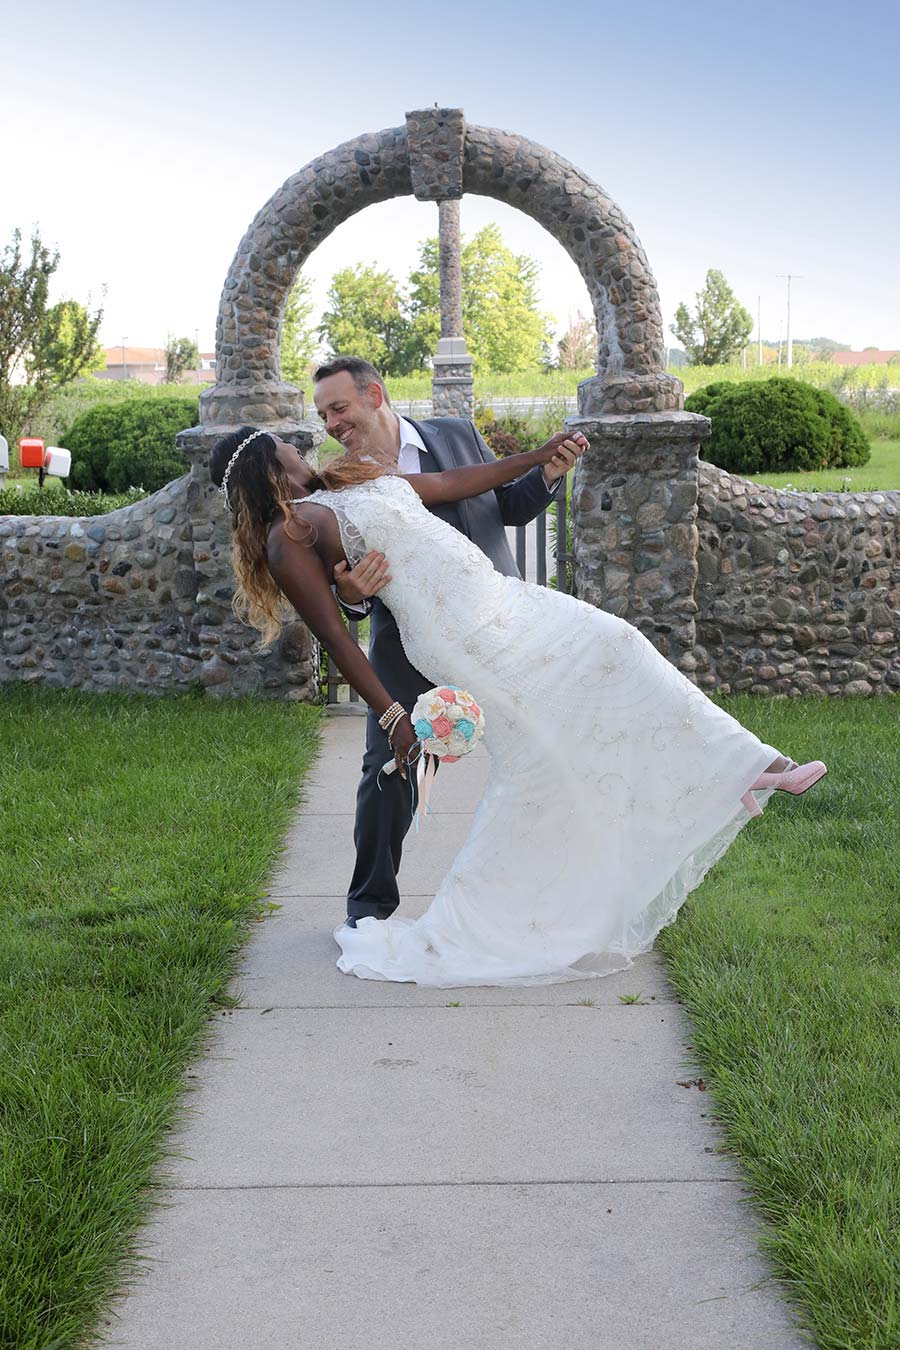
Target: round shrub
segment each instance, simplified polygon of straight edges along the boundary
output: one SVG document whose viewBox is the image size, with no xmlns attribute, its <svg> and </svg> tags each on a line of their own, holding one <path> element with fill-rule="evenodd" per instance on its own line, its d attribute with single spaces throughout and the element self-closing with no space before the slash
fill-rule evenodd
<svg viewBox="0 0 900 1350">
<path fill-rule="evenodd" d="M 197 401 L 173 396 L 169 398 L 142 398 L 94 406 L 75 418 L 63 442 L 72 453 L 72 467 L 69 481 L 72 487 L 90 491 L 123 492 L 133 485 L 150 492 L 183 475 L 189 467 L 186 459 L 175 447 L 175 437 L 178 432 L 196 423 L 199 415 Z"/>
<path fill-rule="evenodd" d="M 857 417 L 830 393 L 794 379 L 774 377 L 766 380 L 740 383 L 715 382 L 695 392 L 685 402 L 685 410 L 708 416 L 712 422 L 712 434 L 703 451 L 704 459 L 731 472 L 749 474 L 765 472 L 805 471 L 862 465 L 870 458 L 869 444 Z"/>
</svg>

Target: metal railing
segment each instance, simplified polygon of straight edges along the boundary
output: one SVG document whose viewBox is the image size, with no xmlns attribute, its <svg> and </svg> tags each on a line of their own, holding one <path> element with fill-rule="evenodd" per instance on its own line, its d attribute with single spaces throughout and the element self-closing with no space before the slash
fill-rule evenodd
<svg viewBox="0 0 900 1350">
<path fill-rule="evenodd" d="M 531 414 L 538 414 L 544 411 L 548 404 L 565 404 L 567 414 L 577 412 L 577 397 L 573 396 L 495 396 L 487 394 L 478 398 L 477 402 L 491 408 L 495 414 L 501 415 L 506 413 Z M 414 418 L 431 418 L 433 414 L 433 404 L 431 398 L 406 400 L 393 398 L 391 406 L 399 415 Z"/>
<path fill-rule="evenodd" d="M 547 514 L 553 508 L 548 508 L 534 519 L 530 525 L 515 527 L 515 554 L 516 564 L 521 575 L 527 577 L 530 570 L 529 529 L 533 531 L 534 549 L 534 579 L 538 585 L 548 585 L 547 546 Z M 572 559 L 567 548 L 568 503 L 565 491 L 561 490 L 555 505 L 555 537 L 553 553 L 556 588 L 565 593 L 570 591 L 570 566 Z M 326 700 L 329 705 L 339 704 L 341 688 L 347 688 L 346 699 L 350 704 L 361 704 L 360 696 L 346 681 L 329 655 L 326 663 L 325 684 Z M 359 641 L 360 622 L 348 621 L 349 632 L 355 641 Z"/>
</svg>

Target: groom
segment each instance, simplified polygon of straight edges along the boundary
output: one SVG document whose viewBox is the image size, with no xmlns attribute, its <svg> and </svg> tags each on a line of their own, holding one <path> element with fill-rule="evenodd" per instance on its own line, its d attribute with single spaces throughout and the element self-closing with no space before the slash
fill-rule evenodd
<svg viewBox="0 0 900 1350">
<path fill-rule="evenodd" d="M 357 357 L 341 356 L 318 368 L 314 375 L 314 403 L 328 433 L 353 455 L 370 453 L 402 473 L 427 473 L 490 461 L 495 458 L 472 422 L 452 417 L 417 422 L 395 415 L 382 377 L 371 364 Z M 370 916 L 385 920 L 399 905 L 397 878 L 404 839 L 411 822 L 409 785 L 397 774 L 382 777 L 380 789 L 377 781 L 380 768 L 394 756 L 374 712 L 369 708 L 365 752 L 357 798 L 354 838 L 357 854 L 347 899 L 347 923 L 354 928 L 358 918 Z M 544 468 L 535 468 L 507 486 L 466 501 L 434 507 L 432 511 L 471 539 L 504 575 L 519 576 L 503 527 L 527 524 L 550 504 L 564 477 L 588 444 L 582 436 L 575 435 Z M 369 660 L 386 689 L 410 713 L 418 696 L 434 684 L 411 666 L 405 656 L 394 617 L 376 595 L 389 579 L 388 562 L 379 554 L 369 553 L 351 571 L 345 563 L 335 568 L 334 585 L 345 612 L 354 620 L 370 614 Z"/>
</svg>

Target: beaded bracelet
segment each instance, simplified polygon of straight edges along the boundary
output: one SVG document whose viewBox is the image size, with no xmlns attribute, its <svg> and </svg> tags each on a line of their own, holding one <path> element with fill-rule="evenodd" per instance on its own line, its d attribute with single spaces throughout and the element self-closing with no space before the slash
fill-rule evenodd
<svg viewBox="0 0 900 1350">
<path fill-rule="evenodd" d="M 379 718 L 379 724 L 382 729 L 386 731 L 401 716 L 405 714 L 405 710 L 400 703 L 395 701 L 385 711 Z"/>
<path fill-rule="evenodd" d="M 394 747 L 393 742 L 393 735 L 403 717 L 398 717 L 394 723 L 391 726 L 387 733 L 389 744 L 393 750 Z"/>
<path fill-rule="evenodd" d="M 397 715 L 385 729 L 389 743 L 392 743 L 392 737 L 396 728 L 406 715 L 404 711 Z"/>
</svg>

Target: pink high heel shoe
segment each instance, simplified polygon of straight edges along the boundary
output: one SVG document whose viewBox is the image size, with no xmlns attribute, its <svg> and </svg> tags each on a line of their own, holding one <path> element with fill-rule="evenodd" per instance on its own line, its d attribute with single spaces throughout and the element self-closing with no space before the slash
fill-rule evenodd
<svg viewBox="0 0 900 1350">
<path fill-rule="evenodd" d="M 780 772 L 764 772 L 740 798 L 751 817 L 760 817 L 764 812 L 752 794 L 754 790 L 780 789 L 796 795 L 802 794 L 827 773 L 827 766 L 822 761 L 811 761 L 801 766 L 790 760 L 787 769 Z"/>
</svg>

